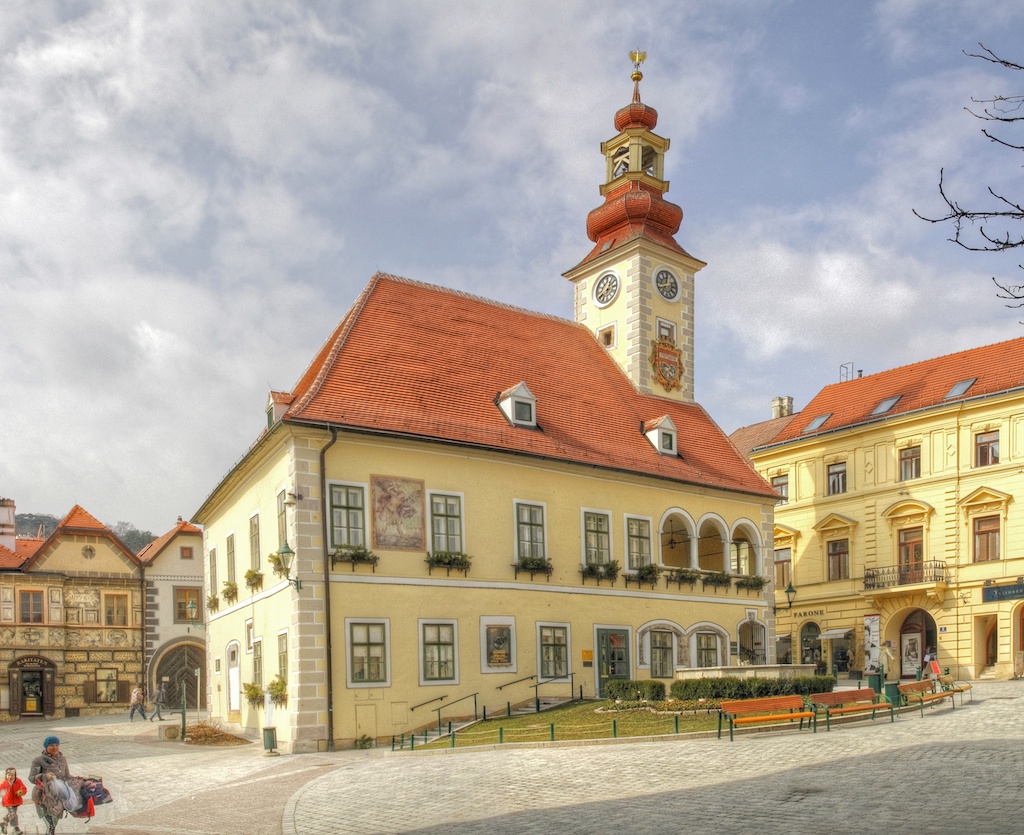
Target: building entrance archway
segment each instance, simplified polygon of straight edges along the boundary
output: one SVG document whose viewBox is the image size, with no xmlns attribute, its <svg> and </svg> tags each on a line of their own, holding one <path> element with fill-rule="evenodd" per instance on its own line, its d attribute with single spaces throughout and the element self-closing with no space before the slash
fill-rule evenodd
<svg viewBox="0 0 1024 835">
<path fill-rule="evenodd" d="M 916 679 L 921 673 L 924 656 L 930 652 L 934 658 L 937 642 L 937 627 L 931 615 L 923 609 L 915 609 L 908 614 L 901 625 L 899 649 L 900 675 L 901 679 Z"/>
<path fill-rule="evenodd" d="M 52 715 L 54 711 L 54 700 L 56 665 L 46 657 L 31 655 L 15 659 L 8 667 L 8 672 L 10 699 L 10 714 L 18 716 L 37 716 Z"/>
<path fill-rule="evenodd" d="M 155 686 L 166 681 L 167 707 L 172 710 L 180 708 L 183 685 L 187 709 L 205 709 L 206 652 L 203 646 L 195 643 L 185 642 L 172 647 L 159 658 L 154 677 Z M 199 676 L 195 676 L 198 668 Z"/>
</svg>

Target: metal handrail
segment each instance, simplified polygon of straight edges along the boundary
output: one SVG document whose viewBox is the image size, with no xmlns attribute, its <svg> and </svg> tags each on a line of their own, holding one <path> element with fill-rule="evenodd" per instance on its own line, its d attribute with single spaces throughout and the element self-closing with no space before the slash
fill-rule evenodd
<svg viewBox="0 0 1024 835">
<path fill-rule="evenodd" d="M 496 689 L 500 691 L 505 687 L 509 686 L 536 678 L 536 675 L 532 675 L 498 686 Z"/>
<path fill-rule="evenodd" d="M 427 705 L 436 701 L 442 701 L 448 697 L 447 695 L 443 695 L 419 704 L 410 708 L 410 712 L 415 711 L 419 707 Z"/>
<path fill-rule="evenodd" d="M 574 672 L 569 672 L 567 676 L 558 676 L 550 678 L 546 680 L 538 680 L 536 684 L 532 685 L 535 690 L 535 706 L 536 712 L 540 712 L 539 687 L 547 683 L 564 681 L 568 677 L 570 685 L 570 700 L 574 700 Z"/>
<path fill-rule="evenodd" d="M 478 718 L 477 702 L 476 698 L 479 692 L 468 695 L 449 703 L 448 705 L 443 705 L 435 710 L 438 720 L 438 727 L 439 735 L 442 731 L 442 727 L 440 713 L 444 708 L 448 707 L 470 698 L 473 698 L 474 702 L 474 721 Z"/>
<path fill-rule="evenodd" d="M 864 590 L 869 590 L 924 583 L 940 583 L 946 581 L 947 571 L 946 562 L 939 560 L 933 560 L 916 563 L 878 568 L 865 568 L 864 581 Z"/>
</svg>

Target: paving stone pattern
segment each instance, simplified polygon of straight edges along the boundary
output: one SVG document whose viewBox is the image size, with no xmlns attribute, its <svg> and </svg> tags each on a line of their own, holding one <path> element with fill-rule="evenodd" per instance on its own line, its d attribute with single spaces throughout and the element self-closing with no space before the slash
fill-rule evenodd
<svg viewBox="0 0 1024 835">
<path fill-rule="evenodd" d="M 395 833 L 478 835 L 573 833 L 801 833 L 937 833 L 1024 834 L 1024 681 L 978 683 L 966 706 L 904 710 L 893 725 L 882 718 L 832 724 L 834 730 L 738 733 L 735 743 L 705 736 L 654 741 L 532 745 L 436 752 L 342 751 L 329 754 L 269 757 L 258 743 L 234 748 L 196 747 L 156 740 L 156 724 L 97 717 L 59 721 L 25 720 L 0 726 L 0 766 L 15 765 L 25 775 L 46 734 L 57 733 L 74 773 L 102 775 L 116 802 L 99 808 L 91 823 L 65 818 L 57 832 L 102 835 L 193 833 L 201 835 L 360 835 Z M 20 813 L 25 833 L 45 831 L 29 805 Z"/>
</svg>

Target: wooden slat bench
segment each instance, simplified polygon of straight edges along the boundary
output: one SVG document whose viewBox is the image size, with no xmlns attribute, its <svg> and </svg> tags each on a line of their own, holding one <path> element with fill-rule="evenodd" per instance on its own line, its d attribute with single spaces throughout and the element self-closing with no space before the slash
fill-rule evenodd
<svg viewBox="0 0 1024 835">
<path fill-rule="evenodd" d="M 890 715 L 890 722 L 895 720 L 894 706 L 881 694 L 876 694 L 872 688 L 863 688 L 855 690 L 835 691 L 823 693 L 812 694 L 809 698 L 813 706 L 824 710 L 826 721 L 826 729 L 830 731 L 830 721 L 832 717 L 858 713 L 870 713 L 873 720 L 877 711 L 888 711 Z"/>
<path fill-rule="evenodd" d="M 963 707 L 964 701 L 964 694 L 972 690 L 972 685 L 968 682 L 962 682 L 956 681 L 952 675 L 943 675 L 938 678 L 939 684 L 943 690 L 961 694 L 961 704 Z"/>
<path fill-rule="evenodd" d="M 798 720 L 802 730 L 805 718 L 816 734 L 816 712 L 808 707 L 799 695 L 792 695 L 720 702 L 718 726 L 718 738 L 722 737 L 723 721 L 728 721 L 730 742 L 733 740 L 734 726 L 739 725 L 766 722 L 792 722 Z"/>
<path fill-rule="evenodd" d="M 942 690 L 937 691 L 933 690 L 933 684 L 929 679 L 905 684 L 899 684 L 898 689 L 902 696 L 906 698 L 909 704 L 915 703 L 920 705 L 922 718 L 924 714 L 924 705 L 927 703 L 940 702 L 948 697 L 955 710 L 954 692 Z"/>
</svg>

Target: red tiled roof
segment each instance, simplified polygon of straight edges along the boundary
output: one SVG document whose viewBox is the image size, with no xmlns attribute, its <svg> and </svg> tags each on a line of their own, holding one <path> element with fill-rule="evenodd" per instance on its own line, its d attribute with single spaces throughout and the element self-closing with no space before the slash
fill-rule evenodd
<svg viewBox="0 0 1024 835">
<path fill-rule="evenodd" d="M 8 570 L 20 568 L 25 559 L 17 553 L 0 544 L 0 570 Z"/>
<path fill-rule="evenodd" d="M 143 547 L 137 554 L 139 561 L 145 566 L 151 564 L 173 538 L 180 534 L 191 534 L 202 535 L 202 530 L 188 521 L 179 521 L 174 528 Z"/>
<path fill-rule="evenodd" d="M 753 449 L 768 443 L 780 434 L 780 432 L 794 420 L 799 418 L 799 414 L 775 418 L 735 430 L 729 437 L 738 450 L 745 455 L 749 454 Z"/>
<path fill-rule="evenodd" d="M 947 405 L 1024 386 L 1024 337 L 946 355 L 825 387 L 810 402 L 798 416 L 765 445 L 805 437 L 809 437 L 872 420 L 885 419 L 922 409 Z M 977 379 L 962 395 L 947 399 L 947 395 L 957 383 L 972 378 Z M 883 400 L 896 396 L 900 398 L 891 409 L 881 415 L 871 415 Z M 813 432 L 802 432 L 814 419 L 823 415 L 831 415 Z"/>
<path fill-rule="evenodd" d="M 283 419 L 398 434 L 610 468 L 770 497 L 774 494 L 700 406 L 640 394 L 586 328 L 563 319 L 519 309 L 463 293 L 377 273 L 293 389 L 295 400 Z M 511 426 L 495 403 L 498 394 L 523 381 L 537 399 L 537 430 Z M 678 429 L 679 456 L 660 455 L 642 433 L 642 422 L 668 413 Z"/>
<path fill-rule="evenodd" d="M 24 537 L 20 537 L 15 540 L 16 548 L 16 552 L 23 561 L 28 559 L 36 553 L 46 540 L 45 538 Z"/>
<path fill-rule="evenodd" d="M 104 532 L 109 532 L 107 526 L 101 523 L 79 505 L 75 505 L 65 518 L 61 522 L 58 527 L 83 530 L 94 530 Z"/>
<path fill-rule="evenodd" d="M 55 541 L 61 536 L 67 533 L 85 533 L 96 536 L 107 538 L 133 562 L 137 562 L 136 555 L 106 526 L 86 511 L 79 505 L 75 505 L 67 515 L 57 526 L 54 532 L 46 540 L 34 540 L 40 543 L 26 560 L 24 564 L 26 568 Z"/>
</svg>

